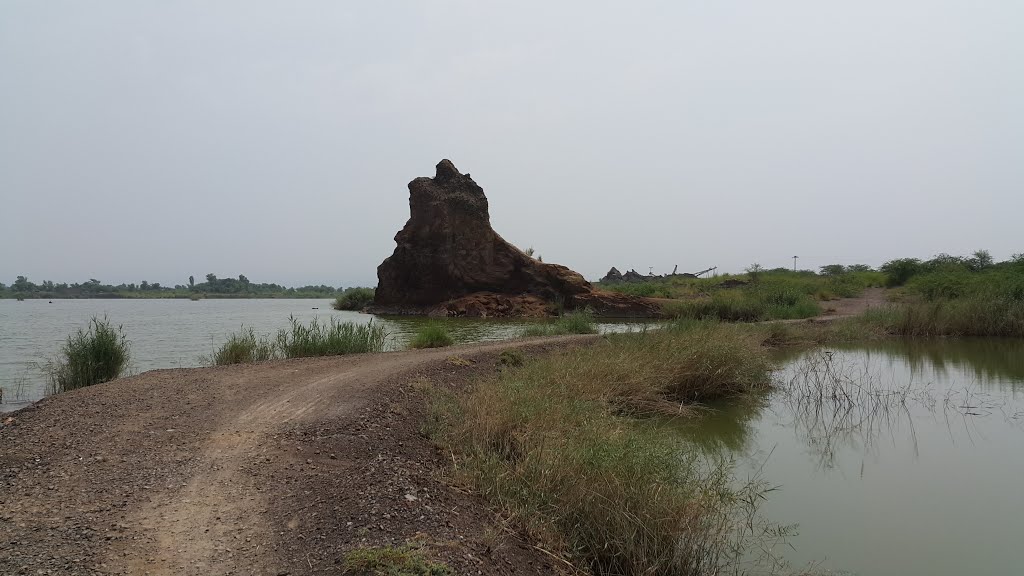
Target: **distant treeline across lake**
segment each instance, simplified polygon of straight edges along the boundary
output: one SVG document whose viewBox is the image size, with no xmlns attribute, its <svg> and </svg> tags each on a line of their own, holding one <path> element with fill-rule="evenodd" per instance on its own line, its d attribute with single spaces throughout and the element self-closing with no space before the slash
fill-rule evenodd
<svg viewBox="0 0 1024 576">
<path fill-rule="evenodd" d="M 287 287 L 274 283 L 253 283 L 244 274 L 234 278 L 219 278 L 213 273 L 206 275 L 204 282 L 196 282 L 195 277 L 190 276 L 186 284 L 164 286 L 157 282 L 151 283 L 144 280 L 138 283 L 105 284 L 95 278 L 79 283 L 56 283 L 47 279 L 37 284 L 22 276 L 18 276 L 10 286 L 0 282 L 0 298 L 34 299 L 73 298 L 284 298 L 332 298 L 344 293 L 347 288 L 324 285 L 310 285 L 299 287 Z"/>
</svg>

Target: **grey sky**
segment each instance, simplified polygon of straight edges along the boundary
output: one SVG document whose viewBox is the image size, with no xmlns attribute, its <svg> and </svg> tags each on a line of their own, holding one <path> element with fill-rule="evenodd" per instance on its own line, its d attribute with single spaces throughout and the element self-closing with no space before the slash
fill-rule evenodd
<svg viewBox="0 0 1024 576">
<path fill-rule="evenodd" d="M 714 265 L 737 272 L 748 265 L 789 266 L 797 253 L 803 267 L 989 249 L 998 260 L 1024 250 L 1024 35 L 1024 2 L 823 1 L 505 2 L 221 2 L 1 0 L 0 19 L 0 283 L 25 273 L 31 280 L 184 283 L 190 274 L 246 275 L 254 281 L 343 285 L 375 283 L 375 266 L 394 249 L 393 237 L 408 217 L 406 183 L 448 157 L 483 186 L 491 202 L 492 224 L 506 239 L 596 279 L 611 266 L 693 271 Z"/>
</svg>

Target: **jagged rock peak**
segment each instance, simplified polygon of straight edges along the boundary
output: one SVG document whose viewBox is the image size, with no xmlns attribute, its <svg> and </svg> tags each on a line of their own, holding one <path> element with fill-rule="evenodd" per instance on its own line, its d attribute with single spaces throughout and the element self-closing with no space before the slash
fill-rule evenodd
<svg viewBox="0 0 1024 576">
<path fill-rule="evenodd" d="M 434 180 L 442 182 L 463 176 L 455 166 L 453 162 L 448 159 L 442 159 L 436 166 L 436 172 Z"/>
</svg>

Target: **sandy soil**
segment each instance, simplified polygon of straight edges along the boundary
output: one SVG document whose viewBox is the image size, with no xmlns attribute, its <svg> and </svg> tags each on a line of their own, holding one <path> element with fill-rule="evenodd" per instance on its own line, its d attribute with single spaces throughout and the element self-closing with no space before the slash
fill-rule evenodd
<svg viewBox="0 0 1024 576">
<path fill-rule="evenodd" d="M 573 336 L 473 345 L 447 349 L 281 361 L 260 365 L 161 370 L 51 397 L 4 419 L 0 431 L 0 574 L 273 574 L 339 573 L 345 551 L 360 545 L 399 544 L 414 538 L 461 574 L 548 574 L 555 571 L 547 556 L 503 529 L 483 502 L 455 488 L 444 478 L 451 462 L 420 433 L 425 414 L 423 383 L 454 388 L 495 369 L 498 352 L 512 347 L 533 353 L 584 343 L 597 338 Z"/>
</svg>

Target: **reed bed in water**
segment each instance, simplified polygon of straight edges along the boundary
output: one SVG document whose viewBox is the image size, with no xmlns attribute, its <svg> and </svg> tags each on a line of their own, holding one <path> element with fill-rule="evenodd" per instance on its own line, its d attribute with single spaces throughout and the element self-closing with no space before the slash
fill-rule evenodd
<svg viewBox="0 0 1024 576">
<path fill-rule="evenodd" d="M 340 355 L 356 353 L 379 352 L 384 350 L 388 333 L 382 326 L 374 323 L 358 324 L 337 321 L 333 318 L 326 324 L 314 319 L 307 325 L 290 316 L 290 328 L 280 330 L 274 339 L 267 335 L 258 335 L 250 328 L 242 327 L 240 331 L 229 336 L 228 340 L 216 348 L 206 362 L 214 365 L 260 362 L 282 358 Z"/>
</svg>

